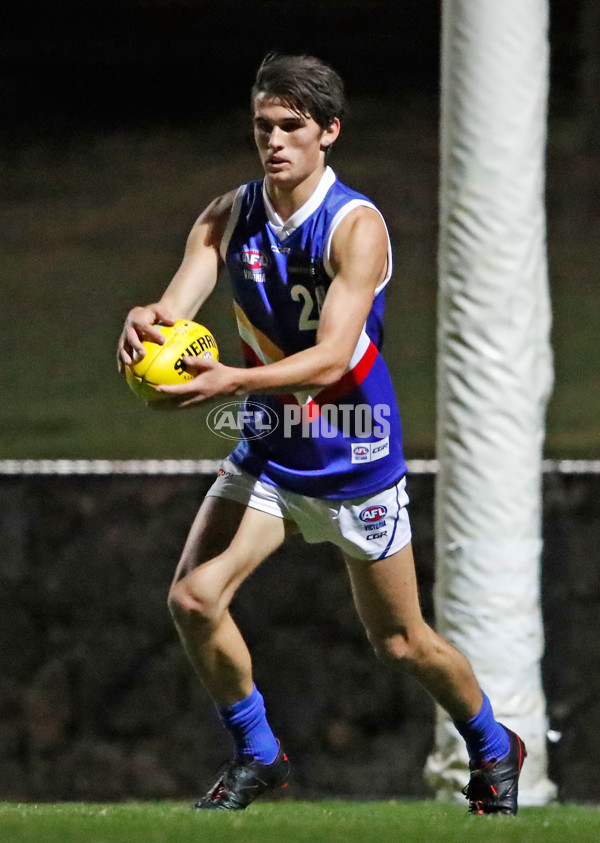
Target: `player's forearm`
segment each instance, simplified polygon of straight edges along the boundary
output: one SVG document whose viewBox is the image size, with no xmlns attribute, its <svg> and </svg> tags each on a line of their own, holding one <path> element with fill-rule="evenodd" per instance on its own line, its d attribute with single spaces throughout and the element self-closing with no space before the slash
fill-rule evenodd
<svg viewBox="0 0 600 843">
<path fill-rule="evenodd" d="M 214 288 L 217 278 L 211 277 L 204 279 L 188 278 L 176 275 L 171 283 L 165 291 L 158 304 L 163 307 L 176 318 L 187 319 L 193 319 Z"/>
<path fill-rule="evenodd" d="M 317 345 L 271 364 L 245 369 L 238 369 L 236 375 L 237 387 L 235 391 L 239 395 L 257 392 L 268 393 L 278 393 L 315 388 L 320 389 L 339 380 L 347 370 L 348 360 L 331 350 L 327 350 Z"/>
</svg>

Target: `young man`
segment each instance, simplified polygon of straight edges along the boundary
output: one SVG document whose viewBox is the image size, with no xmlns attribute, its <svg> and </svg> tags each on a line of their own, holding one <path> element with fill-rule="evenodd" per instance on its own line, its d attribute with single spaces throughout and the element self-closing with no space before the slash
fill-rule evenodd
<svg viewBox="0 0 600 843">
<path fill-rule="evenodd" d="M 235 759 L 195 808 L 241 810 L 263 792 L 286 782 L 289 763 L 266 719 L 264 701 L 253 681 L 250 654 L 227 608 L 237 588 L 252 571 L 282 543 L 288 531 L 299 529 L 308 541 L 330 540 L 342 549 L 359 615 L 378 657 L 412 674 L 449 713 L 468 744 L 472 773 L 466 792 L 472 813 L 516 813 L 518 778 L 525 754 L 521 739 L 494 720 L 489 700 L 480 689 L 467 659 L 426 625 L 420 613 L 411 544 L 399 415 L 388 371 L 380 354 L 384 293 L 392 269 L 389 237 L 381 214 L 368 199 L 341 184 L 325 160 L 338 135 L 343 108 L 343 85 L 335 70 L 314 57 L 270 55 L 260 66 L 252 93 L 254 135 L 265 177 L 214 200 L 197 220 L 189 236 L 183 262 L 158 304 L 134 308 L 128 315 L 119 344 L 119 360 L 126 364 L 143 351 L 142 340 L 164 341 L 153 324 L 194 317 L 215 286 L 222 262 L 231 278 L 236 313 L 247 368 L 229 367 L 212 360 L 186 358 L 186 366 L 196 377 L 181 386 L 161 387 L 179 409 L 224 396 L 247 396 L 279 422 L 264 436 L 259 420 L 250 412 L 239 444 L 223 465 L 194 522 L 170 590 L 169 605 L 188 657 L 211 696 L 235 744 Z"/>
</svg>

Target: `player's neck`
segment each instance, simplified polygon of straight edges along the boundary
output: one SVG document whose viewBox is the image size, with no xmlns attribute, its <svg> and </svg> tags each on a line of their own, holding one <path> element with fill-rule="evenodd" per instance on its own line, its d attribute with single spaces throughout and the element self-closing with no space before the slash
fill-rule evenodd
<svg viewBox="0 0 600 843">
<path fill-rule="evenodd" d="M 301 207 L 308 201 L 316 189 L 325 171 L 326 165 L 324 164 L 314 171 L 305 179 L 294 185 L 273 183 L 268 176 L 264 179 L 270 201 L 280 218 L 285 222 Z"/>
</svg>

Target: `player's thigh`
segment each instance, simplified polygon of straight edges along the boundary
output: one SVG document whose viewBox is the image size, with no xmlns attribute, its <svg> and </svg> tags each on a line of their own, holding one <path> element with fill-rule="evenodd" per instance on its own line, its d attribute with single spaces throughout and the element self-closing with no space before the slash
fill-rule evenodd
<svg viewBox="0 0 600 843">
<path fill-rule="evenodd" d="M 227 588 L 234 589 L 268 556 L 281 545 L 289 528 L 284 519 L 231 500 L 215 496 L 207 496 L 201 506 L 188 535 L 173 581 L 173 586 L 184 580 L 189 580 L 189 584 L 204 588 L 210 585 L 210 591 L 222 591 Z"/>
<path fill-rule="evenodd" d="M 410 543 L 400 550 L 386 558 L 370 562 L 353 558 L 345 553 L 344 558 L 349 575 L 355 604 L 360 618 L 369 633 L 380 638 L 399 633 L 404 635 L 418 629 L 422 628 L 423 620 L 420 607 L 412 547 Z"/>
<path fill-rule="evenodd" d="M 207 496 L 200 507 L 188 534 L 174 577 L 175 583 L 187 575 L 200 564 L 221 554 L 230 544 L 242 520 L 246 506 L 240 503 L 222 498 Z"/>
</svg>

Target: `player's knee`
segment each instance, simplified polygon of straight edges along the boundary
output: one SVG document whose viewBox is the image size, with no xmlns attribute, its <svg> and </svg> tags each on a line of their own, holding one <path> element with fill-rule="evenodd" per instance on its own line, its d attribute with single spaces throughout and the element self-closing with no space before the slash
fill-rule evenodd
<svg viewBox="0 0 600 843">
<path fill-rule="evenodd" d="M 171 588 L 168 598 L 168 607 L 177 626 L 181 628 L 186 628 L 193 626 L 211 625 L 217 616 L 219 603 L 218 596 L 207 586 L 202 587 L 199 583 L 192 582 L 189 578 L 184 578 Z"/>
<path fill-rule="evenodd" d="M 404 631 L 390 634 L 368 635 L 372 645 L 378 659 L 385 664 L 409 672 L 413 672 L 421 660 L 421 648 L 417 640 Z"/>
</svg>

